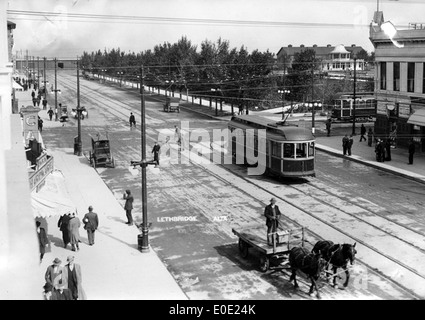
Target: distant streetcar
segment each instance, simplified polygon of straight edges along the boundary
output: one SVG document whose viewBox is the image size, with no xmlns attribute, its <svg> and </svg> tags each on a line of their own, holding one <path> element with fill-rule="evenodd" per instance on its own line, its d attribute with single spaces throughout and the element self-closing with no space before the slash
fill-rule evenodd
<svg viewBox="0 0 425 320">
<path fill-rule="evenodd" d="M 230 144 L 233 156 L 236 157 L 236 150 L 243 150 L 244 158 L 244 163 L 253 163 L 253 159 L 249 159 L 251 153 L 257 156 L 259 151 L 259 146 L 266 150 L 265 159 L 266 174 L 276 175 L 280 177 L 294 177 L 315 176 L 315 139 L 310 130 L 282 122 L 275 122 L 259 116 L 249 115 L 241 115 L 239 116 L 233 116 L 229 122 L 228 127 L 232 134 Z M 264 129 L 266 133 L 264 140 L 258 133 L 258 129 Z M 247 129 L 253 129 L 253 136 L 247 135 Z M 255 141 L 247 141 L 252 138 Z"/>
<path fill-rule="evenodd" d="M 332 110 L 331 117 L 333 120 L 348 121 L 352 121 L 355 113 L 356 121 L 362 122 L 363 121 L 369 121 L 373 119 L 376 115 L 377 102 L 376 97 L 369 93 L 365 94 L 360 93 L 356 95 L 355 111 L 354 108 L 354 103 L 353 94 L 342 94 L 339 98 L 334 100 L 334 105 Z"/>
</svg>

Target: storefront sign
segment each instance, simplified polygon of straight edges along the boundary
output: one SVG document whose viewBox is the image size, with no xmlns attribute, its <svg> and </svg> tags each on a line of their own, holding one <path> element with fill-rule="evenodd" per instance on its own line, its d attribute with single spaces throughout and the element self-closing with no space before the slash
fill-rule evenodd
<svg viewBox="0 0 425 320">
<path fill-rule="evenodd" d="M 377 107 L 377 114 L 382 115 L 387 115 L 387 104 L 382 102 L 378 102 Z"/>
<path fill-rule="evenodd" d="M 26 145 L 28 145 L 30 139 L 35 139 L 39 142 L 38 121 L 38 113 L 40 110 L 40 108 L 36 108 L 32 106 L 28 106 L 20 109 L 20 111 L 23 116 L 23 126 L 25 141 Z"/>
<path fill-rule="evenodd" d="M 51 156 L 47 156 L 47 154 L 44 154 L 37 159 L 36 170 L 35 172 L 31 173 L 30 177 L 29 178 L 30 186 L 30 190 L 32 191 L 37 188 L 37 192 L 39 190 L 44 183 L 45 180 L 48 175 L 54 170 L 54 166 L 53 157 Z M 41 160 L 39 163 L 39 159 Z"/>
<path fill-rule="evenodd" d="M 399 104 L 399 117 L 408 119 L 411 113 L 410 109 L 411 109 L 409 104 Z"/>
</svg>

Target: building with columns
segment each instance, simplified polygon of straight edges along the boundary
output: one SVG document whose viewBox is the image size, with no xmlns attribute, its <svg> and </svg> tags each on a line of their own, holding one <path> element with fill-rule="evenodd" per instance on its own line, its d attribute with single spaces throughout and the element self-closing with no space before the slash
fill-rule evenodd
<svg viewBox="0 0 425 320">
<path fill-rule="evenodd" d="M 404 28 L 396 30 L 390 21 L 384 22 L 383 12 L 377 11 L 370 26 L 370 39 L 375 49 L 375 92 L 377 100 L 377 115 L 375 125 L 375 133 L 384 137 L 393 137 L 397 146 L 407 146 L 412 137 L 416 144 L 416 151 L 425 152 L 425 24 L 411 23 Z M 387 32 L 388 27 L 392 32 Z"/>
</svg>

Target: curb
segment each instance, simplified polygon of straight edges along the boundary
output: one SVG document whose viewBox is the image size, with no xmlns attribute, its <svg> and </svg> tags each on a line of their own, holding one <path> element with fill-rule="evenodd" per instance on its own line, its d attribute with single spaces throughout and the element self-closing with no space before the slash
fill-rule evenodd
<svg viewBox="0 0 425 320">
<path fill-rule="evenodd" d="M 365 160 L 357 156 L 345 156 L 340 152 L 328 147 L 321 145 L 317 145 L 316 143 L 316 149 L 329 154 L 352 161 L 366 165 L 374 168 L 380 170 L 394 174 L 414 181 L 423 184 L 425 184 L 425 177 L 422 178 L 403 173 L 396 170 L 381 166 L 382 165 L 375 164 L 369 161 L 365 161 Z"/>
</svg>

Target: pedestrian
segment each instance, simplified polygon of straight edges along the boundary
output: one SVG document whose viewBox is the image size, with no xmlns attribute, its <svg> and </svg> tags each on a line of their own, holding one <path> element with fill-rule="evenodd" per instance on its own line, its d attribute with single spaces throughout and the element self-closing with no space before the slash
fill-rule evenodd
<svg viewBox="0 0 425 320">
<path fill-rule="evenodd" d="M 32 99 L 35 99 L 36 94 L 34 90 L 32 90 L 31 95 Z"/>
<path fill-rule="evenodd" d="M 371 127 L 369 127 L 367 135 L 368 141 L 368 146 L 371 147 L 372 147 L 373 135 L 373 131 Z"/>
<path fill-rule="evenodd" d="M 124 194 L 123 197 L 126 201 L 124 207 L 125 212 L 126 210 L 126 215 L 128 222 L 127 220 L 126 224 L 131 225 L 133 225 L 133 219 L 132 215 L 133 203 L 134 199 L 132 195 L 130 190 L 127 189 Z"/>
<path fill-rule="evenodd" d="M 36 221 L 36 230 L 39 243 L 40 263 L 41 263 L 43 258 L 46 251 L 46 247 L 49 245 L 49 241 L 47 237 L 47 235 L 45 229 L 41 227 L 41 225 L 40 221 Z"/>
<path fill-rule="evenodd" d="M 351 156 L 352 148 L 354 139 L 353 141 L 353 136 L 352 133 L 348 139 L 347 151 L 349 156 Z"/>
<path fill-rule="evenodd" d="M 244 111 L 244 106 L 241 104 L 239 104 L 239 108 L 238 115 L 243 115 Z"/>
<path fill-rule="evenodd" d="M 62 263 L 60 259 L 56 257 L 53 261 L 51 265 L 49 266 L 48 267 L 45 274 L 45 278 L 46 284 L 50 285 L 53 289 L 58 289 L 63 283 L 64 279 L 63 275 L 64 271 L 62 266 L 61 268 L 61 263 Z"/>
<path fill-rule="evenodd" d="M 360 130 L 360 134 L 361 134 L 359 143 L 360 142 L 362 142 L 364 138 L 364 142 L 365 141 L 367 140 L 365 136 L 366 132 L 366 126 L 365 128 L 364 124 L 362 124 Z"/>
<path fill-rule="evenodd" d="M 94 212 L 93 211 L 93 207 L 89 205 L 88 210 L 89 212 L 85 214 L 83 218 L 84 228 L 87 232 L 89 245 L 94 245 L 95 236 L 95 232 L 97 229 L 99 224 L 98 215 Z"/>
<path fill-rule="evenodd" d="M 388 137 L 385 141 L 385 147 L 386 153 L 385 160 L 387 161 L 391 161 L 391 141 Z"/>
<path fill-rule="evenodd" d="M 74 262 L 75 258 L 74 256 L 68 256 L 67 259 L 68 264 L 64 268 L 64 287 L 70 290 L 72 298 L 72 300 L 86 300 L 86 295 L 83 289 L 82 284 L 82 277 L 81 266 Z"/>
<path fill-rule="evenodd" d="M 133 127 L 136 128 L 136 122 L 135 117 L 131 111 L 131 113 L 129 118 L 130 128 L 131 130 Z"/>
<path fill-rule="evenodd" d="M 36 99 L 37 108 L 38 107 L 40 106 L 41 99 L 39 95 Z"/>
<path fill-rule="evenodd" d="M 347 154 L 348 146 L 349 139 L 347 134 L 345 134 L 345 135 L 342 139 L 343 155 L 346 155 Z"/>
<path fill-rule="evenodd" d="M 33 106 L 36 107 L 37 101 L 37 100 L 34 96 L 32 99 Z"/>
<path fill-rule="evenodd" d="M 154 155 L 154 161 L 156 162 L 156 166 L 159 166 L 159 156 L 161 147 L 160 146 L 157 141 L 156 143 L 155 141 L 155 145 L 153 147 L 152 152 Z"/>
<path fill-rule="evenodd" d="M 40 132 L 41 134 L 43 127 L 43 121 L 38 115 L 38 129 Z"/>
<path fill-rule="evenodd" d="M 72 247 L 72 251 L 79 251 L 79 245 L 80 239 L 79 228 L 81 225 L 79 218 L 78 218 L 75 213 L 76 212 L 72 213 L 68 224 L 68 228 L 70 236 L 70 242 Z"/>
<path fill-rule="evenodd" d="M 382 162 L 383 160 L 383 151 L 382 153 L 383 145 L 382 140 L 378 138 L 375 147 L 376 159 L 378 162 Z"/>
<path fill-rule="evenodd" d="M 268 245 L 273 245 L 273 243 L 277 240 L 275 236 L 275 234 L 277 230 L 279 221 L 281 214 L 279 208 L 276 204 L 276 199 L 271 197 L 270 204 L 265 207 L 264 216 L 266 217 L 267 235 L 267 241 Z"/>
<path fill-rule="evenodd" d="M 330 136 L 331 128 L 331 124 L 332 120 L 330 117 L 326 122 L 326 126 L 327 134 L 328 138 Z"/>
<path fill-rule="evenodd" d="M 64 287 L 66 286 L 62 285 L 57 289 L 53 289 L 50 300 L 74 300 L 72 294 L 70 290 Z"/>
<path fill-rule="evenodd" d="M 413 139 L 411 139 L 411 140 L 408 147 L 409 156 L 409 160 L 408 164 L 411 165 L 413 164 L 413 158 L 415 151 L 415 144 Z"/>
<path fill-rule="evenodd" d="M 43 287 L 44 290 L 43 293 L 44 300 L 52 300 L 53 286 L 51 284 L 47 283 L 45 283 L 45 285 Z"/>
<path fill-rule="evenodd" d="M 46 110 L 47 108 L 47 103 L 48 103 L 46 98 L 44 97 L 42 101 L 43 110 Z"/>
<path fill-rule="evenodd" d="M 58 227 L 62 233 L 62 237 L 64 248 L 66 248 L 68 243 L 70 243 L 70 233 L 68 229 L 68 226 L 70 218 L 70 214 L 69 213 L 65 213 L 67 214 L 62 215 L 58 221 Z"/>
<path fill-rule="evenodd" d="M 50 121 L 52 121 L 52 119 L 54 112 L 51 107 L 47 112 L 49 116 Z"/>
</svg>

